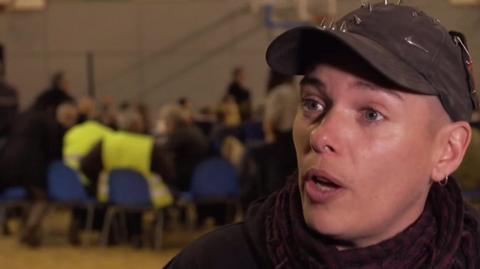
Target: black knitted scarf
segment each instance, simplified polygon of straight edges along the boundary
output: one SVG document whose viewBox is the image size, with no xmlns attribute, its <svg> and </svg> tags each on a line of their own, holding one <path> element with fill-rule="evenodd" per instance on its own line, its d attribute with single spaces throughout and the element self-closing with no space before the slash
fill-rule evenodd
<svg viewBox="0 0 480 269">
<path fill-rule="evenodd" d="M 260 202 L 254 205 L 248 213 L 246 220 L 246 229 L 256 249 L 257 256 L 262 258 L 268 266 L 276 269 L 291 268 L 345 269 L 352 268 L 394 268 L 417 269 L 433 268 L 437 269 L 452 268 L 480 268 L 478 223 L 472 210 L 466 209 L 458 186 L 453 179 L 445 186 L 434 184 L 431 189 L 424 211 L 417 221 L 397 236 L 372 246 L 339 251 L 329 240 L 308 228 L 304 221 L 298 187 L 295 180 L 290 180 L 284 188 Z"/>
</svg>

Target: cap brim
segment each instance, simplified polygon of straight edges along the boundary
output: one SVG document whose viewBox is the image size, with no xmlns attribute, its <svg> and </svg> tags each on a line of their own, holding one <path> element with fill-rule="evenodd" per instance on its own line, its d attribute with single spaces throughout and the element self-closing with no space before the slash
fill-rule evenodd
<svg viewBox="0 0 480 269">
<path fill-rule="evenodd" d="M 293 75 L 303 75 L 311 65 L 322 61 L 322 56 L 329 52 L 329 48 L 333 46 L 344 46 L 357 54 L 368 63 L 376 70 L 390 80 L 398 85 L 417 93 L 432 95 L 437 95 L 437 93 L 427 81 L 414 67 L 407 64 L 398 56 L 389 51 L 376 42 L 356 33 L 325 29 L 309 26 L 302 26 L 290 30 L 277 37 L 270 45 L 266 53 L 267 62 L 273 70 L 281 73 Z"/>
</svg>

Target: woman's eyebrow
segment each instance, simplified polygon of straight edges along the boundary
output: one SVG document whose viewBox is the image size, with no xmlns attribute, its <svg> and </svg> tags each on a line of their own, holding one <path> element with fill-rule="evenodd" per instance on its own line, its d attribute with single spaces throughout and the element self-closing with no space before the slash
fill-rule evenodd
<svg viewBox="0 0 480 269">
<path fill-rule="evenodd" d="M 309 86 L 313 87 L 314 88 L 324 95 L 326 94 L 325 89 L 326 87 L 324 82 L 319 79 L 314 77 L 305 76 L 300 82 L 300 87 Z"/>
<path fill-rule="evenodd" d="M 305 76 L 300 82 L 300 86 L 304 86 L 308 85 L 323 91 L 325 88 L 325 84 L 320 80 L 316 78 L 312 77 Z"/>
</svg>

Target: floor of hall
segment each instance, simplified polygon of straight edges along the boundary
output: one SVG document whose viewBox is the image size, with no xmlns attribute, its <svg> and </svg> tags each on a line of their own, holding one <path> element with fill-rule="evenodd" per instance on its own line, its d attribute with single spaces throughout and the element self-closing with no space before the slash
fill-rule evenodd
<svg viewBox="0 0 480 269">
<path fill-rule="evenodd" d="M 99 245 L 98 240 L 95 235 L 88 237 L 84 235 L 82 238 L 83 242 L 91 240 L 92 244 L 84 244 L 78 247 L 71 246 L 67 240 L 68 217 L 63 214 L 57 214 L 50 216 L 45 220 L 43 234 L 43 243 L 41 247 L 37 248 L 26 247 L 18 242 L 18 234 L 15 230 L 15 222 L 9 226 L 13 226 L 14 234 L 8 236 L 0 235 L 0 268 L 9 269 L 88 269 L 92 268 L 113 269 L 126 269 L 139 268 L 146 269 L 161 268 L 185 246 L 194 239 L 211 230 L 212 227 L 199 230 L 186 230 L 177 228 L 170 231 L 165 232 L 162 249 L 154 250 L 148 247 L 137 249 L 128 245 L 105 247 Z"/>
</svg>

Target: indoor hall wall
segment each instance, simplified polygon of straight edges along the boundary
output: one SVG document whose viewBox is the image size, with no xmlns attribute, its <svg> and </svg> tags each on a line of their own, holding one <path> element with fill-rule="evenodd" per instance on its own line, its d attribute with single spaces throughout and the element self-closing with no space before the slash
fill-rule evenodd
<svg viewBox="0 0 480 269">
<path fill-rule="evenodd" d="M 197 105 L 214 104 L 219 100 L 229 80 L 231 69 L 238 64 L 244 65 L 247 71 L 247 83 L 253 92 L 255 103 L 260 104 L 263 98 L 267 69 L 264 58 L 266 47 L 273 36 L 272 32 L 262 26 L 261 14 L 248 12 L 230 16 L 249 1 L 243 0 L 114 0 L 107 1 L 92 0 L 49 0 L 47 9 L 42 12 L 5 13 L 0 15 L 0 41 L 7 45 L 7 78 L 17 86 L 21 93 L 21 101 L 24 106 L 30 103 L 35 95 L 48 84 L 49 75 L 59 69 L 65 70 L 75 96 L 85 95 L 87 90 L 86 58 L 87 52 L 92 52 L 95 57 L 95 77 L 97 96 L 112 95 L 118 100 L 142 100 L 154 108 L 163 103 L 172 101 L 181 96 L 189 96 Z M 480 59 L 480 7 L 452 7 L 447 0 L 426 0 L 408 1 L 403 3 L 417 6 L 439 19 L 450 28 L 465 32 L 475 59 Z M 338 0 L 338 17 L 350 10 L 359 6 L 360 0 Z M 194 35 L 216 21 L 222 21 L 201 37 L 179 42 L 186 37 Z M 477 78 L 480 73 L 477 67 Z"/>
<path fill-rule="evenodd" d="M 249 1 L 200 0 L 188 1 L 147 0 L 129 1 L 100 1 L 50 0 L 44 12 L 7 13 L 0 15 L 0 40 L 7 48 L 8 79 L 19 88 L 23 106 L 30 104 L 34 96 L 47 86 L 50 74 L 60 69 L 65 70 L 75 96 L 85 95 L 87 91 L 86 69 L 88 52 L 93 52 L 95 63 L 95 80 L 98 97 L 109 95 L 118 100 L 143 101 L 152 106 L 175 100 L 181 96 L 189 96 L 197 105 L 214 104 L 220 99 L 230 78 L 231 69 L 238 64 L 245 66 L 247 73 L 247 83 L 251 88 L 256 100 L 263 98 L 267 67 L 264 60 L 265 49 L 269 39 L 268 32 L 263 28 L 261 16 L 248 11 L 235 13 Z M 202 34 L 197 34 L 207 27 L 211 29 Z M 192 35 L 200 36 L 179 42 Z M 211 26 L 216 20 L 222 23 Z"/>
</svg>

